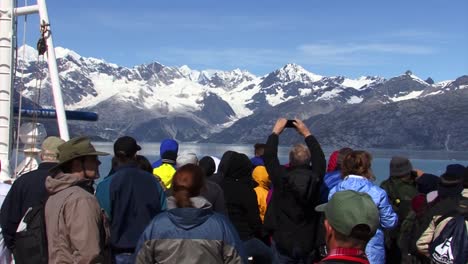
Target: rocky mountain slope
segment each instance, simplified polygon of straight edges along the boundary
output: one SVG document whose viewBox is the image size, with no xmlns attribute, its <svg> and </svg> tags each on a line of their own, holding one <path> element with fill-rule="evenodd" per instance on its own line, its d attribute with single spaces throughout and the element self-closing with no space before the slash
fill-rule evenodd
<svg viewBox="0 0 468 264">
<path fill-rule="evenodd" d="M 430 77 L 425 81 L 410 72 L 388 79 L 376 76 L 364 76 L 357 79 L 350 79 L 343 76 L 328 77 L 312 73 L 295 64 L 289 64 L 266 75 L 258 77 L 248 72 L 237 69 L 232 71 L 203 71 L 191 70 L 188 66 L 170 67 L 155 62 L 130 68 L 118 66 L 100 59 L 83 57 L 68 49 L 56 48 L 64 101 L 67 109 L 93 111 L 99 113 L 100 121 L 91 123 L 70 122 L 71 134 L 88 134 L 97 139 L 112 140 L 122 135 L 132 135 L 143 141 L 159 141 L 167 137 L 173 137 L 181 141 L 202 141 L 226 143 L 251 143 L 265 140 L 276 118 L 283 116 L 290 118 L 297 117 L 305 120 L 323 143 L 332 146 L 350 145 L 357 147 L 373 147 L 466 150 L 468 139 L 465 135 L 468 109 L 468 76 L 463 76 L 455 80 L 434 83 Z M 26 46 L 21 48 L 18 53 L 19 62 L 15 87 L 25 97 L 34 101 L 40 96 L 39 105 L 49 109 L 53 103 L 46 62 L 37 61 L 34 49 Z M 298 140 L 295 136 L 288 140 L 286 135 L 283 144 Z"/>
</svg>

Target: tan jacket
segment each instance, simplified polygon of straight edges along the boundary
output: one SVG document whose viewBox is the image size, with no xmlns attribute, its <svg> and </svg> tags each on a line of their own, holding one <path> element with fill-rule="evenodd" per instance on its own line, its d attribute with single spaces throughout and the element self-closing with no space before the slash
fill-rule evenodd
<svg viewBox="0 0 468 264">
<path fill-rule="evenodd" d="M 416 245 L 419 252 L 424 255 L 428 257 L 430 257 L 429 252 L 429 247 L 430 243 L 438 237 L 446 225 L 452 218 L 453 217 L 448 217 L 440 222 L 436 227 L 435 224 L 441 216 L 442 215 L 435 215 L 437 216 L 433 216 L 431 221 L 428 227 L 424 231 L 419 239 L 417 240 Z M 468 198 L 467 195 L 466 189 L 465 189 L 462 194 L 465 198 Z M 467 230 L 468 233 L 468 222 L 465 221 Z"/>
<path fill-rule="evenodd" d="M 109 232 L 108 227 L 105 222 L 105 218 L 94 195 L 75 184 L 89 184 L 89 181 L 83 180 L 72 174 L 65 174 L 61 172 L 53 177 L 47 177 L 45 185 L 50 195 L 45 207 L 46 225 L 48 241 L 49 263 L 106 263 L 107 259 L 104 255 L 104 250 Z"/>
<path fill-rule="evenodd" d="M 416 245 L 419 252 L 424 255 L 428 257 L 430 257 L 429 250 L 429 246 L 432 241 L 440 235 L 440 233 L 448 222 L 453 217 L 448 217 L 440 222 L 436 227 L 435 224 L 437 221 L 441 216 L 434 216 L 426 230 L 422 233 L 421 237 L 417 240 Z"/>
</svg>

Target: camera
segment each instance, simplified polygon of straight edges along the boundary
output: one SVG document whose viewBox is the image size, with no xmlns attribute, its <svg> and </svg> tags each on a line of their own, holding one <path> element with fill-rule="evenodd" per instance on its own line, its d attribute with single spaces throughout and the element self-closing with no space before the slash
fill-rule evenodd
<svg viewBox="0 0 468 264">
<path fill-rule="evenodd" d="M 287 120 L 287 122 L 285 126 L 287 128 L 294 128 L 296 127 L 295 122 L 295 120 Z"/>
</svg>

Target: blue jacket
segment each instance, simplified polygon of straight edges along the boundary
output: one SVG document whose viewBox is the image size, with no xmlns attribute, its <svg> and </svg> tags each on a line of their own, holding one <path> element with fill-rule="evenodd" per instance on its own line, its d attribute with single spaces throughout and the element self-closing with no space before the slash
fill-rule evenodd
<svg viewBox="0 0 468 264">
<path fill-rule="evenodd" d="M 341 182 L 331 190 L 328 198 L 330 199 L 336 191 L 352 190 L 369 194 L 379 210 L 380 218 L 380 227 L 373 238 L 369 242 L 366 247 L 366 254 L 371 264 L 385 264 L 384 234 L 382 229 L 389 229 L 397 226 L 398 221 L 398 217 L 388 199 L 387 193 L 384 190 L 377 186 L 367 179 L 361 176 L 349 175 Z"/>
<path fill-rule="evenodd" d="M 330 190 L 338 184 L 342 180 L 341 175 L 341 170 L 334 170 L 336 171 L 329 172 L 325 174 L 323 183 L 322 184 L 320 188 L 320 203 L 324 203 L 328 202 L 328 198 Z"/>
<path fill-rule="evenodd" d="M 175 140 L 171 139 L 166 139 L 162 141 L 160 147 L 160 157 L 162 157 L 163 154 L 167 151 L 173 151 L 176 153 L 178 153 L 178 149 L 179 145 L 178 144 Z M 153 161 L 152 167 L 155 168 L 159 167 L 162 163 L 162 159 L 161 158 L 160 159 L 154 162 Z"/>
<path fill-rule="evenodd" d="M 98 184 L 96 188 L 95 195 L 98 201 L 100 206 L 104 211 L 110 222 L 112 220 L 111 215 L 111 208 L 109 190 L 110 192 L 110 184 L 115 172 L 114 173 L 107 176 Z"/>
<path fill-rule="evenodd" d="M 168 207 L 173 208 L 156 216 L 147 227 L 139 240 L 135 256 L 137 264 L 142 263 L 247 263 L 242 244 L 236 231 L 227 218 L 220 214 L 213 212 L 211 208 L 211 204 L 205 199 L 201 197 L 196 197 L 190 198 L 195 208 L 174 208 L 174 197 L 168 197 Z"/>
<path fill-rule="evenodd" d="M 250 159 L 254 167 L 259 166 L 264 166 L 264 161 L 262 157 L 254 156 L 256 157 L 254 157 Z"/>
<path fill-rule="evenodd" d="M 117 168 L 115 173 L 111 177 L 109 187 L 109 198 L 111 222 L 111 244 L 113 248 L 123 249 L 129 251 L 133 251 L 137 244 L 138 240 L 144 229 L 157 214 L 166 209 L 166 196 L 160 184 L 152 174 L 138 168 L 136 164 L 126 164 Z"/>
</svg>

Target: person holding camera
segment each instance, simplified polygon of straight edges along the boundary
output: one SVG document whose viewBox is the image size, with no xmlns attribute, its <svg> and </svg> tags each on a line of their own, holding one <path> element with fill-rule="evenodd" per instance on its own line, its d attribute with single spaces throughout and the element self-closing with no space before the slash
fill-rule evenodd
<svg viewBox="0 0 468 264">
<path fill-rule="evenodd" d="M 325 156 L 320 145 L 304 123 L 300 119 L 290 120 L 279 118 L 273 128 L 272 133 L 268 138 L 263 158 L 273 187 L 273 192 L 271 200 L 266 212 L 264 225 L 266 230 L 273 236 L 272 246 L 276 263 L 310 263 L 314 260 L 313 253 L 316 246 L 317 231 L 321 215 L 313 209 L 318 204 L 320 184 L 326 171 L 326 163 Z M 293 146 L 289 154 L 289 168 L 280 165 L 278 157 L 278 150 L 279 136 L 286 127 L 293 127 L 299 134 L 303 136 L 306 144 L 298 144 Z"/>
</svg>

